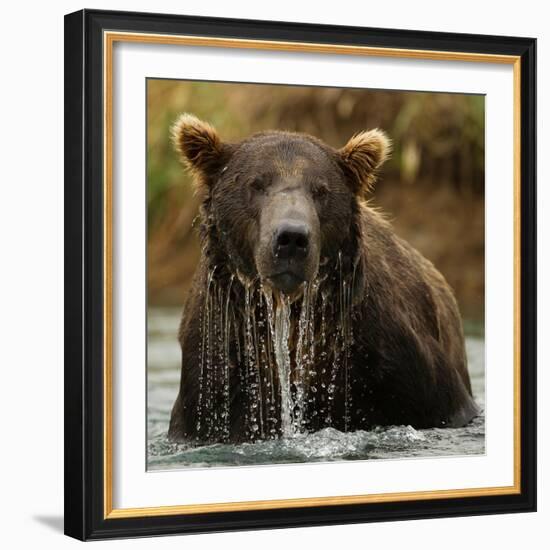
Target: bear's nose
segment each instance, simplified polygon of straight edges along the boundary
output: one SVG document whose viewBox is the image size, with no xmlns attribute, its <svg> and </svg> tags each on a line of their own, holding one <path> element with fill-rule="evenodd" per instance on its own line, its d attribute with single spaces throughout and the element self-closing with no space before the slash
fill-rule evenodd
<svg viewBox="0 0 550 550">
<path fill-rule="evenodd" d="M 309 242 L 309 230 L 306 225 L 298 222 L 285 222 L 276 230 L 274 238 L 274 254 L 277 259 L 296 259 L 300 260 L 305 258 L 308 254 Z"/>
</svg>

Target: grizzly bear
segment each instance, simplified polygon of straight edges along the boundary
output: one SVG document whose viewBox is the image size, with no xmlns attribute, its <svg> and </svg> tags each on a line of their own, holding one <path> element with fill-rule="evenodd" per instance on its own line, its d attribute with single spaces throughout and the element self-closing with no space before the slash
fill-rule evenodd
<svg viewBox="0 0 550 550">
<path fill-rule="evenodd" d="M 184 309 L 178 336 L 182 352 L 181 383 L 171 416 L 168 437 L 197 443 L 253 441 L 293 436 L 330 427 L 345 432 L 387 425 L 410 425 L 416 428 L 464 426 L 479 412 L 471 393 L 460 314 L 453 293 L 441 274 L 419 252 L 395 234 L 387 220 L 366 201 L 379 169 L 389 154 L 390 140 L 378 129 L 356 133 L 342 149 L 335 149 L 310 135 L 280 131 L 259 132 L 238 143 L 224 143 L 212 126 L 186 113 L 173 126 L 173 140 L 182 160 L 192 172 L 201 197 L 200 220 L 201 256 Z"/>
</svg>

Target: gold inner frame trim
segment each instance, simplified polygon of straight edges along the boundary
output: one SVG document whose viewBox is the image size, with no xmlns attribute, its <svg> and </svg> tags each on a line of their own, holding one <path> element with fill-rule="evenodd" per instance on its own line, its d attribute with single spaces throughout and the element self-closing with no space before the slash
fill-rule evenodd
<svg viewBox="0 0 550 550">
<path fill-rule="evenodd" d="M 520 286 L 521 156 L 521 61 L 520 56 L 389 48 L 243 39 L 105 31 L 103 37 L 104 110 L 104 364 L 104 518 L 109 519 L 221 512 L 358 504 L 517 494 L 521 493 L 520 414 L 520 338 Z M 124 42 L 205 47 L 252 49 L 275 51 L 401 58 L 426 60 L 505 64 L 513 65 L 514 141 L 514 402 L 513 436 L 514 444 L 514 485 L 508 486 L 373 494 L 198 504 L 137 508 L 113 509 L 113 468 L 112 421 L 113 402 L 112 379 L 113 372 L 112 353 L 112 309 L 113 199 L 113 47 L 116 42 Z"/>
</svg>

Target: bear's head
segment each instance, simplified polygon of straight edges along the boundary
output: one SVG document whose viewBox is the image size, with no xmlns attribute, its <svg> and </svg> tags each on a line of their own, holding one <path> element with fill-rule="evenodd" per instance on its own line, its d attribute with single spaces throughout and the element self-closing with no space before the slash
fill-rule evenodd
<svg viewBox="0 0 550 550">
<path fill-rule="evenodd" d="M 377 129 L 355 134 L 342 149 L 334 149 L 314 137 L 304 134 L 276 131 L 258 133 L 238 143 L 224 143 L 213 127 L 191 115 L 183 114 L 173 127 L 173 137 L 176 148 L 186 165 L 193 171 L 198 189 L 203 197 L 202 215 L 208 253 L 222 263 L 231 265 L 231 269 L 242 279 L 253 281 L 258 279 L 286 295 L 294 295 L 300 292 L 304 282 L 312 281 L 322 269 L 334 269 L 332 261 L 344 252 L 354 263 L 358 236 L 355 222 L 359 204 L 373 184 L 376 172 L 388 155 L 390 144 L 385 134 Z"/>
</svg>

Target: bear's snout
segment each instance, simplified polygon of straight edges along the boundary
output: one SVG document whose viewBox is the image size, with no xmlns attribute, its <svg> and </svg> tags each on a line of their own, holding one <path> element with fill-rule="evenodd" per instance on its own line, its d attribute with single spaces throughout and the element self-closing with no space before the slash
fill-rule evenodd
<svg viewBox="0 0 550 550">
<path fill-rule="evenodd" d="M 273 252 L 276 259 L 283 261 L 290 260 L 303 261 L 307 256 L 309 247 L 310 231 L 306 224 L 292 221 L 284 221 L 275 232 L 273 242 Z"/>
<path fill-rule="evenodd" d="M 320 234 L 318 217 L 310 198 L 299 188 L 292 191 L 286 189 L 280 193 L 273 192 L 263 204 L 263 209 L 260 224 L 260 237 L 256 249 L 256 261 L 260 278 L 267 281 L 271 286 L 288 295 L 295 294 L 302 283 L 310 281 L 316 276 L 319 264 Z"/>
<path fill-rule="evenodd" d="M 284 220 L 274 231 L 272 244 L 273 264 L 274 271 L 269 278 L 273 285 L 285 293 L 290 294 L 294 292 L 298 286 L 307 279 L 306 268 L 310 245 L 310 228 L 304 223 L 299 221 L 289 220 Z"/>
</svg>

